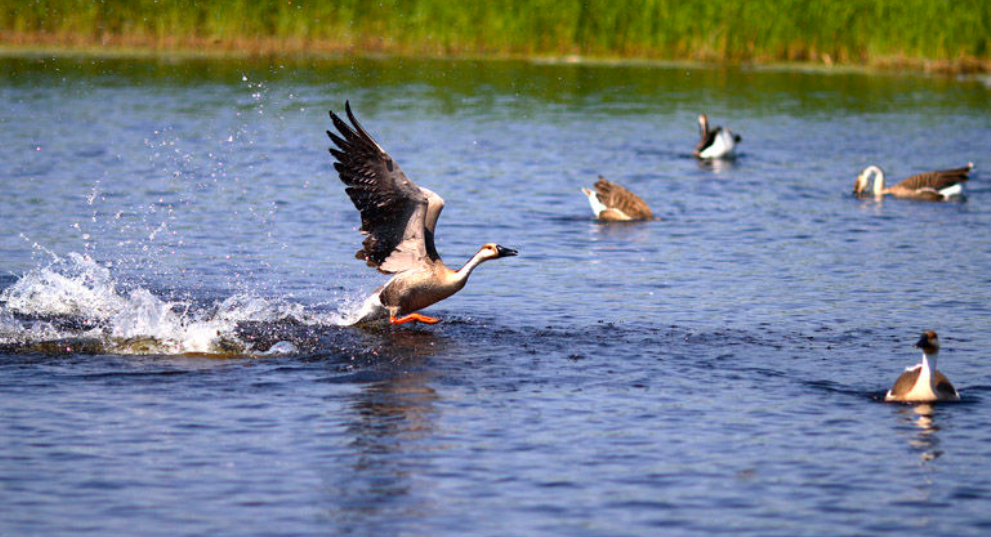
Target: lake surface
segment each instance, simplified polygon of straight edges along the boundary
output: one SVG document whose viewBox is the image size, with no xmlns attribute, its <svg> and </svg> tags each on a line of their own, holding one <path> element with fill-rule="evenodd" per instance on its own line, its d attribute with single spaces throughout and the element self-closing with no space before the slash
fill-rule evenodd
<svg viewBox="0 0 991 537">
<path fill-rule="evenodd" d="M 175 61 L 31 56 L 0 58 L 0 438 L 0 535 L 877 535 L 987 535 L 991 526 L 991 90 L 982 80 L 897 75 L 664 66 L 409 60 Z M 328 109 L 342 111 L 345 102 L 412 179 L 448 201 L 437 228 L 437 247 L 448 263 L 458 266 L 486 241 L 520 249 L 520 256 L 486 263 L 459 294 L 425 311 L 444 320 L 435 326 L 353 328 L 341 323 L 384 278 L 352 257 L 360 245 L 359 221 L 327 154 Z M 973 161 L 977 166 L 962 202 L 855 199 L 849 194 L 862 167 L 878 163 L 892 179 Z M 962 403 L 928 408 L 880 403 L 897 374 L 920 359 L 912 345 L 924 328 L 938 331 L 944 344 L 939 364 L 963 395 Z M 663 221 L 622 225 L 596 224 L 580 190 L 601 174 L 641 194 Z M 717 165 L 698 164 L 691 156 L 702 111 L 743 135 L 738 159 Z"/>
</svg>

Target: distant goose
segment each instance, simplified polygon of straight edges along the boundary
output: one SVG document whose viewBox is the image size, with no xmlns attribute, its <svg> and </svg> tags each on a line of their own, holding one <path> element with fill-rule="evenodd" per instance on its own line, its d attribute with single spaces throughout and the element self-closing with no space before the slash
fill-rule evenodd
<svg viewBox="0 0 991 537">
<path fill-rule="evenodd" d="M 700 139 L 692 155 L 701 159 L 709 159 L 730 158 L 734 156 L 736 144 L 742 141 L 742 137 L 734 133 L 729 129 L 718 126 L 713 129 L 710 129 L 707 116 L 701 113 L 698 118 L 700 129 Z"/>
<path fill-rule="evenodd" d="M 960 396 L 947 377 L 936 369 L 938 352 L 940 347 L 938 336 L 933 330 L 924 331 L 915 346 L 922 349 L 923 353 L 922 362 L 918 365 L 906 369 L 904 373 L 898 377 L 894 385 L 886 394 L 885 401 L 921 403 L 939 401 L 960 401 Z"/>
<path fill-rule="evenodd" d="M 394 275 L 388 282 L 376 290 L 366 303 L 367 314 L 362 320 L 368 320 L 386 310 L 393 325 L 414 321 L 432 324 L 440 320 L 414 312 L 451 296 L 463 288 L 470 274 L 478 265 L 487 260 L 517 255 L 517 251 L 492 243 L 486 244 L 458 270 L 452 270 L 443 263 L 435 248 L 434 229 L 444 204 L 443 199 L 430 190 L 419 187 L 406 177 L 398 165 L 359 124 L 346 101 L 345 109 L 350 126 L 330 110 L 330 116 L 340 136 L 328 130 L 327 134 L 338 148 L 331 147 L 330 151 L 336 159 L 334 166 L 362 220 L 361 232 L 367 236 L 356 256 L 381 272 Z"/>
<path fill-rule="evenodd" d="M 589 203 L 597 219 L 604 221 L 618 221 L 651 220 L 653 216 L 650 207 L 639 197 L 623 187 L 600 176 L 594 185 L 596 192 L 586 188 L 580 189 L 588 198 Z"/>
<path fill-rule="evenodd" d="M 857 178 L 855 183 L 854 194 L 859 197 L 868 194 L 868 184 L 873 175 L 873 196 L 880 197 L 889 194 L 896 197 L 935 201 L 943 201 L 953 196 L 959 196 L 962 192 L 962 183 L 968 180 L 968 175 L 974 167 L 973 163 L 969 163 L 964 167 L 954 169 L 926 172 L 911 176 L 886 189 L 884 173 L 878 166 L 871 165 L 865 168 Z"/>
</svg>

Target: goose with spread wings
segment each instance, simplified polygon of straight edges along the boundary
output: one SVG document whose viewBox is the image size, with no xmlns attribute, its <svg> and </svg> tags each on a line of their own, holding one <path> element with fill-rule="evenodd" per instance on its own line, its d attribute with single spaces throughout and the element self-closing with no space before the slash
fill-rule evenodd
<svg viewBox="0 0 991 537">
<path fill-rule="evenodd" d="M 350 125 L 331 110 L 330 117 L 338 133 L 326 131 L 335 146 L 329 149 L 336 160 L 334 166 L 346 187 L 346 191 L 361 216 L 361 232 L 367 235 L 355 256 L 381 272 L 393 275 L 389 281 L 375 291 L 366 303 L 366 311 L 360 322 L 387 312 L 392 325 L 410 322 L 437 323 L 439 319 L 422 315 L 418 311 L 451 296 L 463 288 L 470 274 L 478 265 L 487 260 L 517 255 L 517 251 L 494 243 L 487 243 L 459 269 L 453 270 L 444 264 L 435 247 L 433 232 L 445 202 L 439 195 L 412 182 L 386 152 L 360 125 L 346 101 L 345 109 Z"/>
<path fill-rule="evenodd" d="M 972 162 L 961 168 L 925 172 L 911 176 L 890 187 L 885 188 L 885 176 L 883 171 L 880 167 L 873 165 L 866 167 L 857 178 L 855 184 L 854 195 L 859 197 L 872 193 L 877 199 L 887 195 L 903 198 L 907 198 L 931 201 L 942 201 L 962 195 L 962 184 L 969 179 L 969 175 L 974 166 Z M 868 186 L 873 175 L 873 188 L 869 190 Z"/>
</svg>

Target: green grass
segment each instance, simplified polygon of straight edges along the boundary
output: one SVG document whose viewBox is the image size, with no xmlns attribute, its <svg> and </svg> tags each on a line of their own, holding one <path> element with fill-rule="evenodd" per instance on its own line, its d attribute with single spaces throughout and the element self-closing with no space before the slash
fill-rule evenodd
<svg viewBox="0 0 991 537">
<path fill-rule="evenodd" d="M 283 0 L 276 2 L 244 0 L 213 1 L 167 0 L 4 0 L 0 10 L 0 28 L 3 43 L 36 42 L 87 44 L 133 44 L 154 48 L 208 47 L 231 51 L 252 42 L 265 44 L 268 51 L 379 51 L 408 53 L 484 55 L 576 55 L 729 61 L 805 60 L 868 63 L 884 60 L 987 61 L 991 58 L 991 2 L 984 0 L 714 0 L 699 3 L 671 0 L 417 0 L 339 1 Z"/>
</svg>

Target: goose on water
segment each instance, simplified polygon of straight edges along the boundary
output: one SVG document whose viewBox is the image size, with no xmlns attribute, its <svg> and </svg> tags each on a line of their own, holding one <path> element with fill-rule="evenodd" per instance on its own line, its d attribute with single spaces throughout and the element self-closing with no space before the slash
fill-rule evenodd
<svg viewBox="0 0 991 537">
<path fill-rule="evenodd" d="M 940 401 L 960 401 L 960 396 L 947 377 L 936 369 L 938 353 L 940 346 L 937 334 L 931 330 L 924 331 L 914 347 L 923 349 L 922 363 L 909 368 L 897 378 L 893 386 L 886 394 L 885 401 L 920 403 Z"/>
<path fill-rule="evenodd" d="M 730 129 L 719 126 L 714 128 L 710 128 L 707 116 L 701 113 L 698 117 L 698 121 L 700 129 L 700 139 L 695 148 L 693 156 L 702 159 L 709 159 L 730 158 L 734 156 L 736 145 L 743 139 L 737 134 L 733 133 Z"/>
<path fill-rule="evenodd" d="M 967 181 L 969 173 L 974 167 L 973 163 L 969 163 L 964 167 L 952 169 L 926 172 L 911 176 L 890 187 L 885 188 L 885 178 L 883 170 L 879 166 L 872 165 L 865 168 L 857 178 L 855 183 L 854 194 L 859 197 L 871 194 L 879 198 L 885 195 L 891 195 L 897 197 L 933 201 L 943 201 L 951 197 L 962 195 L 962 183 Z M 869 191 L 868 187 L 873 177 L 873 188 Z"/>
<path fill-rule="evenodd" d="M 494 243 L 487 243 L 458 270 L 451 269 L 444 264 L 435 248 L 434 230 L 444 204 L 443 199 L 434 192 L 418 186 L 406 177 L 398 165 L 359 124 L 346 101 L 345 109 L 350 125 L 330 110 L 330 117 L 339 134 L 327 130 L 327 134 L 336 146 L 329 149 L 336 160 L 334 166 L 362 220 L 361 232 L 367 236 L 356 256 L 381 272 L 394 275 L 368 298 L 361 322 L 387 313 L 391 324 L 401 324 L 413 321 L 432 324 L 440 320 L 416 312 L 451 296 L 463 288 L 473 270 L 484 261 L 517 255 L 517 251 Z"/>
<path fill-rule="evenodd" d="M 639 197 L 623 187 L 600 176 L 594 185 L 595 191 L 582 187 L 582 191 L 588 198 L 589 203 L 597 219 L 604 221 L 619 221 L 650 220 L 654 218 L 649 206 Z"/>
</svg>

